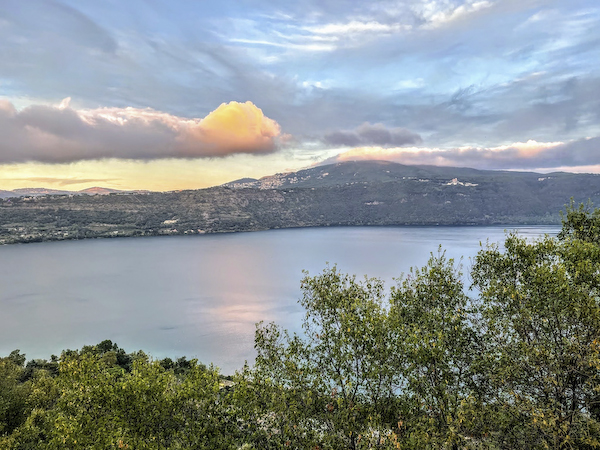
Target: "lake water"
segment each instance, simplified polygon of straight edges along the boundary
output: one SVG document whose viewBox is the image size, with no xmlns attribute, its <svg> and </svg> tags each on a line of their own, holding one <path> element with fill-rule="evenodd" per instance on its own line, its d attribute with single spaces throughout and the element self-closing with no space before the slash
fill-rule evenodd
<svg viewBox="0 0 600 450">
<path fill-rule="evenodd" d="M 503 242 L 505 227 L 357 227 L 293 229 L 248 233 L 173 237 L 114 239 L 54 242 L 0 247 L 0 355 L 4 356 L 17 347 L 30 358 L 48 358 L 66 348 L 72 349 L 110 339 L 129 352 L 142 349 L 156 358 L 185 356 L 218 365 L 224 373 L 232 373 L 254 357 L 253 338 L 256 321 L 274 321 L 292 331 L 300 331 L 303 312 L 297 301 L 301 297 L 300 284 L 303 269 L 313 275 L 320 273 L 329 261 L 344 272 L 383 278 L 388 287 L 412 266 L 423 266 L 440 243 L 450 257 L 463 258 L 464 270 L 468 271 L 471 258 L 480 250 L 480 242 Z M 533 238 L 545 233 L 556 235 L 559 227 L 519 227 L 520 235 Z"/>
</svg>

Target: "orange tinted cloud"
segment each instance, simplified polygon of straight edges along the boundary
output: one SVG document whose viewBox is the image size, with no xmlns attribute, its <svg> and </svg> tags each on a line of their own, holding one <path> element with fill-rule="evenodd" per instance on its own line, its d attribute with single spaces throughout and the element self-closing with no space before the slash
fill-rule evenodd
<svg viewBox="0 0 600 450">
<path fill-rule="evenodd" d="M 356 147 L 326 160 L 324 163 L 338 162 L 354 160 L 385 160 L 405 164 L 471 167 L 485 169 L 536 169 L 566 167 L 594 166 L 600 163 L 600 156 L 597 151 L 592 151 L 598 148 L 600 137 L 595 137 L 566 142 L 538 142 L 533 140 L 494 147 L 457 147 L 448 149 L 416 147 L 402 148 Z"/>
<path fill-rule="evenodd" d="M 519 142 L 508 145 L 493 147 L 458 147 L 450 149 L 430 148 L 415 147 L 403 148 L 361 147 L 351 149 L 336 156 L 340 161 L 377 159 L 378 160 L 390 160 L 412 164 L 428 161 L 440 165 L 452 165 L 463 155 L 471 155 L 478 154 L 485 158 L 492 159 L 501 159 L 508 155 L 524 159 L 537 156 L 545 150 L 564 144 L 560 142 L 553 142 L 547 143 L 530 140 L 524 143 Z"/>
<path fill-rule="evenodd" d="M 265 116 L 262 111 L 249 101 L 245 103 L 231 102 L 227 104 L 222 104 L 198 123 L 193 124 L 185 129 L 182 140 L 193 150 L 199 141 L 216 153 L 245 153 L 270 152 L 275 149 L 276 139 L 280 134 L 280 126 L 273 120 Z"/>
<path fill-rule="evenodd" d="M 241 103 L 236 102 L 224 103 L 204 118 L 184 118 L 147 108 L 101 108 L 89 110 L 75 110 L 69 106 L 69 99 L 64 99 L 59 106 L 33 105 L 18 112 L 10 102 L 0 101 L 0 158 L 0 162 L 40 161 L 45 162 L 64 162 L 80 160 L 111 158 L 138 159 L 221 157 L 237 153 L 267 153 L 276 151 L 281 132 L 277 122 L 265 116 L 262 111 L 251 102 Z"/>
</svg>

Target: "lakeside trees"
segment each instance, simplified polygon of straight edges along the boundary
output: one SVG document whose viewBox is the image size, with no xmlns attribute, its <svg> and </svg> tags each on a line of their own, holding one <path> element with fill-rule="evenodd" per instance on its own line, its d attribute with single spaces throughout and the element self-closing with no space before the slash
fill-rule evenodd
<svg viewBox="0 0 600 450">
<path fill-rule="evenodd" d="M 440 251 L 422 269 L 413 269 L 387 293 L 380 279 L 363 279 L 340 273 L 335 266 L 302 280 L 303 295 L 300 301 L 306 311 L 303 336 L 291 335 L 274 324 L 259 324 L 255 337 L 256 364 L 241 370 L 230 385 L 221 378 L 216 369 L 183 359 L 154 361 L 141 352 L 128 354 L 110 341 L 76 351 L 64 351 L 59 360 L 26 362 L 18 350 L 0 360 L 0 449 L 109 448 L 151 449 L 208 448 L 274 448 L 362 449 L 381 448 L 555 449 L 600 447 L 600 210 L 570 207 L 563 219 L 563 228 L 558 238 L 546 237 L 531 243 L 515 235 L 507 236 L 503 250 L 494 244 L 481 249 L 471 268 L 469 292 L 459 266 Z"/>
<path fill-rule="evenodd" d="M 493 386 L 493 400 L 506 409 L 513 409 L 527 419 L 522 425 L 527 437 L 522 434 L 510 442 L 510 448 L 533 448 L 536 442 L 542 442 L 553 448 L 581 448 L 585 445 L 599 446 L 600 429 L 595 412 L 597 405 L 597 394 L 600 388 L 600 301 L 600 248 L 596 244 L 575 239 L 559 240 L 545 238 L 534 243 L 528 243 L 515 236 L 509 236 L 505 244 L 506 250 L 491 249 L 479 255 L 472 272 L 475 286 L 481 290 L 482 314 L 485 325 L 487 374 Z"/>
</svg>

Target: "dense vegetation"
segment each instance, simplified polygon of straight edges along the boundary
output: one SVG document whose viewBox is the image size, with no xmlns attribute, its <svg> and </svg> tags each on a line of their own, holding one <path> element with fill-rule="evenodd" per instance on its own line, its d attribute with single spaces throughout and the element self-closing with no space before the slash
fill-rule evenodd
<svg viewBox="0 0 600 450">
<path fill-rule="evenodd" d="M 28 361 L 18 350 L 0 360 L 0 448 L 5 449 L 284 449 L 367 449 L 372 448 L 439 449 L 588 449 L 600 447 L 600 210 L 582 207 L 568 209 L 558 238 L 546 237 L 531 243 L 515 235 L 508 235 L 503 250 L 493 244 L 481 250 L 470 269 L 470 290 L 466 290 L 460 267 L 442 253 L 433 255 L 426 266 L 409 272 L 387 294 L 380 279 L 359 280 L 332 267 L 303 279 L 304 335 L 289 335 L 274 324 L 259 324 L 255 341 L 257 356 L 254 367 L 245 367 L 229 381 L 220 376 L 217 370 L 192 360 L 152 360 L 142 352 L 128 353 L 109 341 L 46 360 Z"/>
<path fill-rule="evenodd" d="M 293 227 L 391 225 L 429 225 L 560 224 L 558 212 L 574 192 L 578 201 L 600 201 L 600 176 L 596 174 L 557 173 L 544 175 L 524 172 L 483 171 L 461 168 L 424 166 L 408 166 L 382 161 L 363 161 L 316 167 L 298 172 L 267 177 L 258 181 L 233 182 L 227 185 L 208 189 L 163 193 L 95 195 L 66 195 L 11 198 L 0 200 L 0 244 L 86 238 L 173 235 L 261 230 Z"/>
</svg>

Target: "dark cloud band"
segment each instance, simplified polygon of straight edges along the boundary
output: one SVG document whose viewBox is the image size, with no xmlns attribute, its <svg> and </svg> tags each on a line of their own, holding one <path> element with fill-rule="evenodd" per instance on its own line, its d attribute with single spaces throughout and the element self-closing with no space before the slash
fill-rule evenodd
<svg viewBox="0 0 600 450">
<path fill-rule="evenodd" d="M 323 139 L 325 144 L 333 147 L 338 147 L 349 146 L 347 147 L 374 145 L 385 147 L 393 147 L 418 144 L 422 142 L 421 136 L 404 128 L 387 128 L 382 124 L 378 123 L 376 124 L 364 123 L 354 130 L 346 131 L 340 130 L 331 132 L 325 135 Z"/>
</svg>

